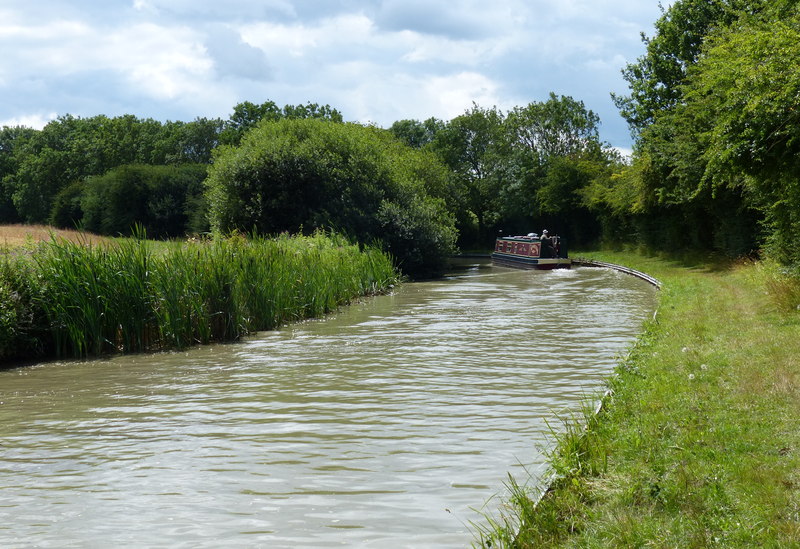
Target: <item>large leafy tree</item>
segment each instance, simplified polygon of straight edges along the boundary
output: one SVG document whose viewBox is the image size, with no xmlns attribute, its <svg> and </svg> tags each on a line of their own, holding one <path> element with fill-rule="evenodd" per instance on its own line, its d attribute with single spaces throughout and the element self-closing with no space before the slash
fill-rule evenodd
<svg viewBox="0 0 800 549">
<path fill-rule="evenodd" d="M 691 83 L 686 89 L 686 111 L 703 114 L 702 157 L 698 164 L 704 168 L 700 178 L 714 189 L 724 188 L 734 182 L 743 187 L 753 205 L 763 212 L 769 236 L 768 241 L 770 249 L 777 258 L 785 262 L 800 264 L 800 125 L 800 72 L 791 69 L 800 57 L 800 8 L 791 16 L 769 21 L 746 21 L 729 32 L 721 33 L 712 39 L 693 71 Z"/>
<path fill-rule="evenodd" d="M 23 127 L 12 127 L 4 126 L 0 131 L 0 221 L 5 223 L 16 222 L 21 220 L 13 201 L 12 196 L 14 191 L 13 180 L 19 164 L 19 156 L 16 150 L 36 134 L 35 130 Z"/>
<path fill-rule="evenodd" d="M 343 118 L 340 112 L 329 105 L 320 105 L 316 103 L 309 102 L 305 104 L 292 105 L 288 104 L 281 108 L 272 99 L 259 104 L 248 101 L 241 102 L 235 106 L 229 120 L 225 122 L 224 128 L 221 135 L 221 142 L 230 145 L 238 145 L 246 133 L 256 127 L 262 120 L 275 121 L 282 119 L 305 119 L 310 118 L 328 120 L 336 122 L 342 122 Z"/>
<path fill-rule="evenodd" d="M 461 199 L 453 202 L 462 208 L 456 213 L 462 245 L 484 246 L 492 241 L 497 231 L 529 232 L 534 223 L 545 223 L 583 241 L 595 239 L 598 232 L 593 214 L 586 208 L 580 191 L 608 168 L 617 156 L 599 140 L 599 117 L 581 101 L 551 93 L 547 100 L 515 108 L 506 114 L 495 108 L 488 109 L 475 105 L 436 131 L 432 140 L 425 146 L 440 155 L 453 172 L 455 183 L 450 189 Z M 402 120 L 393 126 L 395 133 L 413 136 L 423 135 L 421 124 Z"/>
<path fill-rule="evenodd" d="M 591 241 L 597 237 L 594 217 L 585 206 L 580 192 L 604 171 L 615 154 L 599 140 L 599 117 L 581 101 L 551 93 L 546 101 L 533 103 L 511 110 L 506 119 L 506 133 L 509 144 L 509 182 L 501 190 L 501 210 L 503 218 L 519 229 L 537 222 L 548 225 L 575 241 Z"/>
<path fill-rule="evenodd" d="M 400 120 L 393 123 L 389 129 L 396 137 L 404 141 L 411 146 L 417 148 L 421 148 L 431 144 L 435 139 L 437 134 L 446 127 L 446 123 L 439 119 L 432 117 L 423 121 L 408 119 Z"/>
<path fill-rule="evenodd" d="M 631 197 L 629 208 L 641 239 L 650 244 L 672 248 L 696 247 L 719 250 L 734 255 L 748 252 L 758 245 L 760 216 L 744 183 L 743 173 L 727 170 L 725 178 L 710 178 L 707 163 L 715 158 L 708 153 L 720 115 L 699 99 L 701 92 L 690 92 L 706 70 L 709 44 L 759 21 L 772 23 L 792 13 L 796 0 L 677 0 L 656 23 L 656 34 L 651 38 L 645 38 L 646 54 L 627 67 L 624 74 L 630 85 L 631 96 L 614 98 L 636 137 L 634 163 L 627 176 L 610 180 L 616 185 L 631 183 L 636 192 L 610 192 L 605 195 L 617 199 Z"/>
<path fill-rule="evenodd" d="M 659 115 L 681 103 L 683 94 L 682 87 L 686 82 L 688 68 L 695 64 L 700 56 L 705 39 L 714 30 L 726 27 L 744 15 L 761 13 L 767 5 L 773 4 L 773 9 L 781 9 L 790 2 L 781 0 L 678 0 L 669 7 L 655 23 L 655 34 L 651 37 L 641 34 L 647 52 L 623 70 L 623 76 L 629 84 L 631 93 L 627 96 L 613 95 L 615 103 L 635 134 L 654 122 Z"/>
<path fill-rule="evenodd" d="M 504 131 L 504 114 L 495 108 L 487 109 L 475 104 L 463 114 L 454 118 L 443 128 L 438 131 L 430 145 L 431 150 L 435 151 L 452 170 L 457 183 L 455 187 L 464 206 L 458 221 L 461 232 L 466 233 L 474 221 L 476 232 L 468 240 L 474 243 L 484 244 L 489 241 L 499 220 L 498 197 L 506 177 L 507 142 Z"/>
<path fill-rule="evenodd" d="M 533 162 L 545 162 L 548 158 L 561 157 L 576 157 L 596 153 L 600 150 L 599 128 L 600 118 L 592 111 L 587 109 L 584 103 L 568 96 L 558 96 L 551 92 L 547 101 L 530 103 L 526 106 L 514 108 L 508 115 L 507 126 L 516 149 L 526 152 Z"/>
<path fill-rule="evenodd" d="M 361 241 L 379 240 L 385 243 L 404 271 L 411 276 L 429 276 L 440 273 L 454 249 L 455 230 L 444 200 L 436 197 L 447 187 L 447 171 L 431 153 L 413 149 L 379 128 L 314 119 L 286 119 L 263 121 L 246 135 L 239 146 L 225 146 L 218 150 L 207 181 L 212 226 L 216 231 L 255 230 L 263 234 L 331 229 L 343 232 Z"/>
</svg>

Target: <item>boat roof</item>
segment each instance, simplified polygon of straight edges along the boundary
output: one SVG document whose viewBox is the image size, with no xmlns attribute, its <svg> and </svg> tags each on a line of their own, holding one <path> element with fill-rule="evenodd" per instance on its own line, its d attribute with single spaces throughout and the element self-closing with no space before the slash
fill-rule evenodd
<svg viewBox="0 0 800 549">
<path fill-rule="evenodd" d="M 522 240 L 527 241 L 536 240 L 540 240 L 540 239 L 539 235 L 535 236 L 519 235 L 517 236 L 506 236 L 498 237 L 498 240 L 502 239 L 503 240 Z"/>
</svg>

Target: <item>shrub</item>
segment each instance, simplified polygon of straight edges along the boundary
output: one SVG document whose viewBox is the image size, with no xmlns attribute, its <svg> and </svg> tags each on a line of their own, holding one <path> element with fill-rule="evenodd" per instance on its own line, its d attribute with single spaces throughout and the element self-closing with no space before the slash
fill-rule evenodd
<svg viewBox="0 0 800 549">
<path fill-rule="evenodd" d="M 311 119 L 266 121 L 246 135 L 240 146 L 219 148 L 206 183 L 212 229 L 218 232 L 253 229 L 262 234 L 335 229 L 361 242 L 382 241 L 407 275 L 429 276 L 442 271 L 446 259 L 453 251 L 456 236 L 454 222 L 443 201 L 433 197 L 447 187 L 447 171 L 430 155 L 411 148 L 395 139 L 387 131 L 376 128 Z"/>
<path fill-rule="evenodd" d="M 0 362 L 18 359 L 30 359 L 43 355 L 48 349 L 46 342 L 47 322 L 44 310 L 39 306 L 37 298 L 39 290 L 37 280 L 29 264 L 23 259 L 12 260 L 5 257 L 0 263 Z"/>
<path fill-rule="evenodd" d="M 170 166 L 128 165 L 115 168 L 101 176 L 90 177 L 85 182 L 80 197 L 80 206 L 83 212 L 82 223 L 87 230 L 106 235 L 129 235 L 135 225 L 141 225 L 151 237 L 161 238 L 181 236 L 187 233 L 204 232 L 208 227 L 205 221 L 205 202 L 202 197 L 206 166 L 197 164 L 183 164 Z M 57 200 L 52 217 L 63 216 L 66 208 L 59 205 L 69 197 L 69 187 L 62 200 Z"/>
</svg>

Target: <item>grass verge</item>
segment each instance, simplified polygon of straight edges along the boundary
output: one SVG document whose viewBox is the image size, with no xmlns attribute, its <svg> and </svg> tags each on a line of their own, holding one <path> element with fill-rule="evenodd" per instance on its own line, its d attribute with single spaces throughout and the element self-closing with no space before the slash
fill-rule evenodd
<svg viewBox="0 0 800 549">
<path fill-rule="evenodd" d="M 511 479 L 506 508 L 477 531 L 477 547 L 800 547 L 800 313 L 797 309 L 798 282 L 770 265 L 682 263 L 621 253 L 586 254 L 594 259 L 628 266 L 655 276 L 663 283 L 659 311 L 608 383 L 611 390 L 599 415 L 589 405 L 579 419 L 566 422 L 549 457 L 554 477 L 548 488 L 522 485 Z"/>
</svg>

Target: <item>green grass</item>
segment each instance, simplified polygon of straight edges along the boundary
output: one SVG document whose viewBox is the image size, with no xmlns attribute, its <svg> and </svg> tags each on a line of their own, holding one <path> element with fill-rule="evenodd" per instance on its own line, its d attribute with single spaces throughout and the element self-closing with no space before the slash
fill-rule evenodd
<svg viewBox="0 0 800 549">
<path fill-rule="evenodd" d="M 240 236 L 204 241 L 157 243 L 140 238 L 119 240 L 99 245 L 57 238 L 30 247 L 26 253 L 7 254 L 0 264 L 0 297 L 4 298 L 0 313 L 0 359 L 14 359 L 37 354 L 61 357 L 85 357 L 117 352 L 125 353 L 180 348 L 199 343 L 235 340 L 248 333 L 274 328 L 286 322 L 321 316 L 357 297 L 384 291 L 398 279 L 389 257 L 376 248 L 355 246 L 338 235 L 319 234 L 312 236 L 282 236 L 275 239 L 247 238 Z"/>
<path fill-rule="evenodd" d="M 620 252 L 590 255 L 594 259 L 625 265 L 658 277 L 663 283 L 659 311 L 608 384 L 613 393 L 604 399 L 603 410 L 595 416 L 591 407 L 556 432 L 557 444 L 549 457 L 555 479 L 537 504 L 543 487 L 522 485 L 512 479 L 505 509 L 478 529 L 476 545 L 486 547 L 800 547 L 800 314 L 796 280 L 770 265 L 673 261 Z"/>
</svg>

